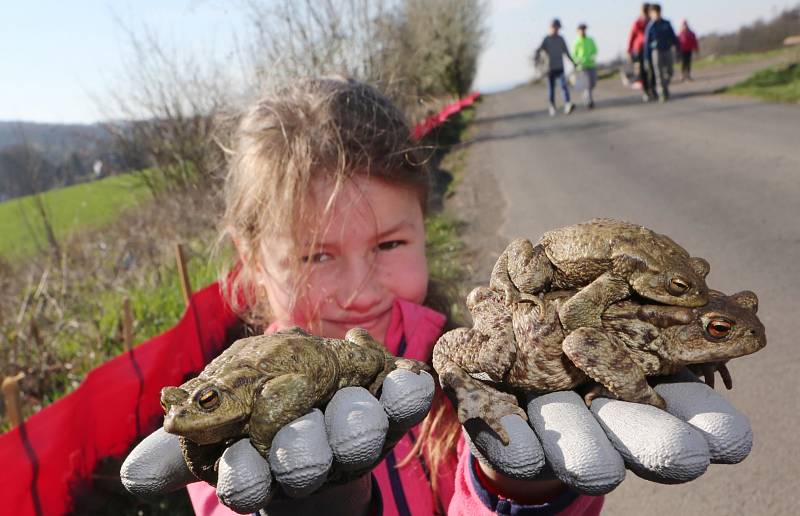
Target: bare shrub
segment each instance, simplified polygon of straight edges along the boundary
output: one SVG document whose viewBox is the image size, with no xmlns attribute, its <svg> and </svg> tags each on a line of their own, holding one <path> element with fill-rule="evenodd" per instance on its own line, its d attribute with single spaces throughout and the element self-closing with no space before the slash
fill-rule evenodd
<svg viewBox="0 0 800 516">
<path fill-rule="evenodd" d="M 486 21 L 488 8 L 485 0 L 440 0 L 436 2 L 428 2 L 424 0 L 405 0 L 401 6 L 397 36 L 399 51 L 395 52 L 397 73 L 413 86 L 418 96 L 431 96 L 451 94 L 461 97 L 469 92 L 477 71 L 478 58 L 486 42 Z"/>
<path fill-rule="evenodd" d="M 215 139 L 217 129 L 216 120 L 229 104 L 230 86 L 229 75 L 224 72 L 225 68 L 206 56 L 182 56 L 159 40 L 157 36 L 147 29 L 137 32 L 120 23 L 121 31 L 126 35 L 128 52 L 124 57 L 124 63 L 116 84 L 110 90 L 106 99 L 99 100 L 101 108 L 112 122 L 106 124 L 118 151 L 128 162 L 129 167 L 150 167 L 139 176 L 154 194 L 210 182 L 219 175 L 224 159 Z"/>
<path fill-rule="evenodd" d="M 786 37 L 800 34 L 800 6 L 784 11 L 772 19 L 767 21 L 760 20 L 741 28 L 735 32 L 720 34 L 713 33 L 700 38 L 699 43 L 702 52 L 707 55 L 722 55 L 741 52 L 755 52 L 769 50 L 782 47 L 783 41 Z"/>
</svg>

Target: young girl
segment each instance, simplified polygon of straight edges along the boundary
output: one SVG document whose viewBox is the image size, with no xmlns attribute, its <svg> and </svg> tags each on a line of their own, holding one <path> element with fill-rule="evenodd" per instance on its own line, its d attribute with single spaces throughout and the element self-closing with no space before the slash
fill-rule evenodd
<svg viewBox="0 0 800 516">
<path fill-rule="evenodd" d="M 427 273 L 424 218 L 429 184 L 427 162 L 409 138 L 409 128 L 400 111 L 375 89 L 353 81 L 327 78 L 304 80 L 258 101 L 241 121 L 226 186 L 224 232 L 235 244 L 242 267 L 225 290 L 240 293 L 229 300 L 245 320 L 267 332 L 298 325 L 317 335 L 340 338 L 353 326 L 365 328 L 394 354 L 430 361 L 432 348 L 440 334 L 453 325 L 447 314 L 450 304 Z M 505 478 L 473 460 L 461 437 L 461 428 L 448 399 L 437 391 L 429 418 L 406 435 L 373 473 L 377 483 L 375 506 L 383 506 L 383 514 L 493 513 L 489 500 L 503 494 L 513 506 L 515 493 L 526 493 L 519 501 L 543 503 L 558 496 L 560 508 L 571 505 L 575 514 L 598 514 L 602 497 L 564 496 L 565 486 L 558 482 L 520 482 Z M 206 514 L 233 514 L 218 502 L 213 487 L 199 482 L 188 487 L 196 512 Z"/>
</svg>

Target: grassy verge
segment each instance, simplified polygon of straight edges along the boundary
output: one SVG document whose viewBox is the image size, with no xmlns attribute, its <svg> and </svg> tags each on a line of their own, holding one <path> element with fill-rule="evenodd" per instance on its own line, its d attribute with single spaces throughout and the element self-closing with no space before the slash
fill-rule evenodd
<svg viewBox="0 0 800 516">
<path fill-rule="evenodd" d="M 705 56 L 694 61 L 693 68 L 702 68 L 712 66 L 718 66 L 745 63 L 760 60 L 764 60 L 782 58 L 791 58 L 799 54 L 800 50 L 796 47 L 786 47 L 762 52 L 746 52 L 717 56 Z"/>
<path fill-rule="evenodd" d="M 122 210 L 136 205 L 148 195 L 148 191 L 134 175 L 119 175 L 88 183 L 80 184 L 45 192 L 41 196 L 57 240 L 62 240 L 77 230 L 96 229 L 116 220 Z M 34 255 L 47 245 L 43 221 L 38 213 L 32 195 L 0 203 L 0 257 L 10 261 L 17 261 Z"/>
<path fill-rule="evenodd" d="M 792 103 L 800 103 L 800 63 L 793 63 L 788 65 L 761 70 L 742 82 L 726 89 L 724 93 L 755 97 L 770 101 Z"/>
</svg>

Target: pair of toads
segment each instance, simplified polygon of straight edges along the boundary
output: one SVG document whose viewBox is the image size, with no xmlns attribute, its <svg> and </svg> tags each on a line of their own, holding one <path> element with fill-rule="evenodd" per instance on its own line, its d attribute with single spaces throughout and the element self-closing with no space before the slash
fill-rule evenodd
<svg viewBox="0 0 800 516">
<path fill-rule="evenodd" d="M 766 345 L 765 329 L 756 315 L 758 300 L 755 294 L 746 290 L 730 296 L 707 288 L 705 278 L 711 268 L 706 260 L 692 256 L 670 238 L 638 225 L 610 219 L 596 219 L 545 233 L 536 245 L 525 239 L 513 240 L 498 259 L 492 272 L 489 288 L 478 287 L 469 294 L 466 305 L 473 317 L 473 327 L 454 329 L 441 337 L 434 348 L 433 363 L 443 387 L 454 396 L 460 421 L 482 418 L 506 445 L 509 437 L 500 421 L 504 415 L 516 414 L 527 420 L 526 412 L 519 405 L 517 395 L 536 394 L 588 386 L 584 398 L 588 406 L 599 395 L 666 408 L 665 400 L 648 384 L 647 377 L 673 374 L 687 366 L 699 367 L 710 386 L 717 368 L 729 389 L 732 385 L 725 361 L 760 350 Z"/>
</svg>

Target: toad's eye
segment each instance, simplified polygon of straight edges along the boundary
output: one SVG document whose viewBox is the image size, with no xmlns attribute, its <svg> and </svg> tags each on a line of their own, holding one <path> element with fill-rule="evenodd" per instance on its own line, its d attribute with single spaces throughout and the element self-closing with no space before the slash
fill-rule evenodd
<svg viewBox="0 0 800 516">
<path fill-rule="evenodd" d="M 690 287 L 688 283 L 682 279 L 677 277 L 672 277 L 667 286 L 669 292 L 674 295 L 681 295 L 687 292 Z"/>
<path fill-rule="evenodd" d="M 206 410 L 212 410 L 216 408 L 220 403 L 220 398 L 219 394 L 217 390 L 213 388 L 207 388 L 199 393 L 197 398 L 197 402 L 201 409 Z"/>
<path fill-rule="evenodd" d="M 723 338 L 729 335 L 729 334 L 733 328 L 733 324 L 727 320 L 719 319 L 715 319 L 710 321 L 706 327 L 706 331 L 712 338 L 719 339 Z"/>
</svg>

